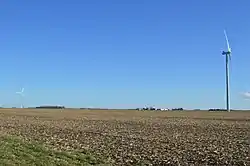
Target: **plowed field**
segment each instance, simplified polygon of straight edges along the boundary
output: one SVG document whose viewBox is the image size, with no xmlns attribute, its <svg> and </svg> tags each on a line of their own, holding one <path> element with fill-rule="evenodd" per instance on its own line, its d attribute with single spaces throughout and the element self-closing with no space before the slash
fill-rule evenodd
<svg viewBox="0 0 250 166">
<path fill-rule="evenodd" d="M 105 160 L 113 165 L 212 165 L 250 165 L 250 112 L 205 112 L 200 111 L 168 112 L 156 112 L 150 111 L 146 112 L 138 111 L 98 110 L 62 110 L 0 109 L 0 125 L 2 134 L 17 136 L 26 141 L 36 141 L 56 150 L 72 150 L 84 153 L 88 152 L 105 159 Z"/>
</svg>

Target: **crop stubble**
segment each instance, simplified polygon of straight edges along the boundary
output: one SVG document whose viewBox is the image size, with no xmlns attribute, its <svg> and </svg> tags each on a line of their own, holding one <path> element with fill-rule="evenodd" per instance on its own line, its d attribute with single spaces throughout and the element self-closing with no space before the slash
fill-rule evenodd
<svg viewBox="0 0 250 166">
<path fill-rule="evenodd" d="M 11 135 L 20 136 L 28 141 L 32 140 L 42 142 L 56 149 L 62 150 L 69 149 L 79 150 L 83 152 L 88 151 L 107 159 L 115 165 L 195 165 L 250 165 L 250 112 L 203 112 L 199 111 L 181 112 L 152 112 L 128 111 L 86 110 L 40 110 L 10 109 L 6 110 L 2 109 L 0 112 L 0 121 L 1 131 Z"/>
</svg>

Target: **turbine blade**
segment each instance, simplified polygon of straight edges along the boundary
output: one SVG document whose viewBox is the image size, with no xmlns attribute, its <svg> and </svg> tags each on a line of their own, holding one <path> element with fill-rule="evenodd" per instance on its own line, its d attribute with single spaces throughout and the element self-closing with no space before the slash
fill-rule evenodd
<svg viewBox="0 0 250 166">
<path fill-rule="evenodd" d="M 230 49 L 229 41 L 227 35 L 226 30 L 224 30 L 224 33 L 227 44 L 228 51 L 231 52 L 231 47 Z"/>
</svg>

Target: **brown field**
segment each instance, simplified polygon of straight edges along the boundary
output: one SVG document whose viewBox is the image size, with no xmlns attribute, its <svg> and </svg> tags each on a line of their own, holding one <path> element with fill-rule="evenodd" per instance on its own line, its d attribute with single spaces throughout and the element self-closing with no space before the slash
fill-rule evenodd
<svg viewBox="0 0 250 166">
<path fill-rule="evenodd" d="M 114 165 L 208 165 L 250 165 L 250 112 L 238 111 L 240 112 L 205 112 L 199 111 L 177 112 L 157 112 L 149 111 L 145 112 L 137 111 L 99 110 L 44 110 L 38 109 L 34 110 L 30 109 L 0 109 L 0 121 L 1 133 L 20 137 L 27 141 L 38 141 L 55 149 L 64 150 L 74 150 L 84 152 L 89 152 L 104 159 Z"/>
</svg>

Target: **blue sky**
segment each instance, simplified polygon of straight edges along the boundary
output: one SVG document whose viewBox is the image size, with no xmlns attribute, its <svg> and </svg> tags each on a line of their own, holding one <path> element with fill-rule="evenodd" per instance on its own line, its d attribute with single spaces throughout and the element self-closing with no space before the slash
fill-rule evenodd
<svg viewBox="0 0 250 166">
<path fill-rule="evenodd" d="M 224 69 L 224 58 L 221 54 L 222 49 L 226 48 L 223 29 L 226 28 L 232 48 L 231 99 L 232 108 L 250 108 L 250 102 L 242 98 L 238 93 L 250 90 L 250 78 L 248 74 L 250 70 L 250 57 L 247 51 L 250 44 L 250 13 L 249 9 L 250 1 L 246 0 L 241 1 L 215 0 L 206 1 L 194 0 L 187 1 L 183 0 L 128 0 L 124 1 L 110 0 L 69 0 L 37 1 L 27 0 L 19 1 L 9 0 L 1 2 L 0 19 L 1 38 L 0 36 L 1 72 L 1 88 L 0 103 L 7 105 L 18 105 L 19 101 L 18 97 L 15 93 L 23 86 L 25 90 L 25 105 L 30 106 L 46 104 L 60 104 L 71 107 L 140 107 L 144 106 L 198 108 L 224 107 L 225 82 Z"/>
</svg>

